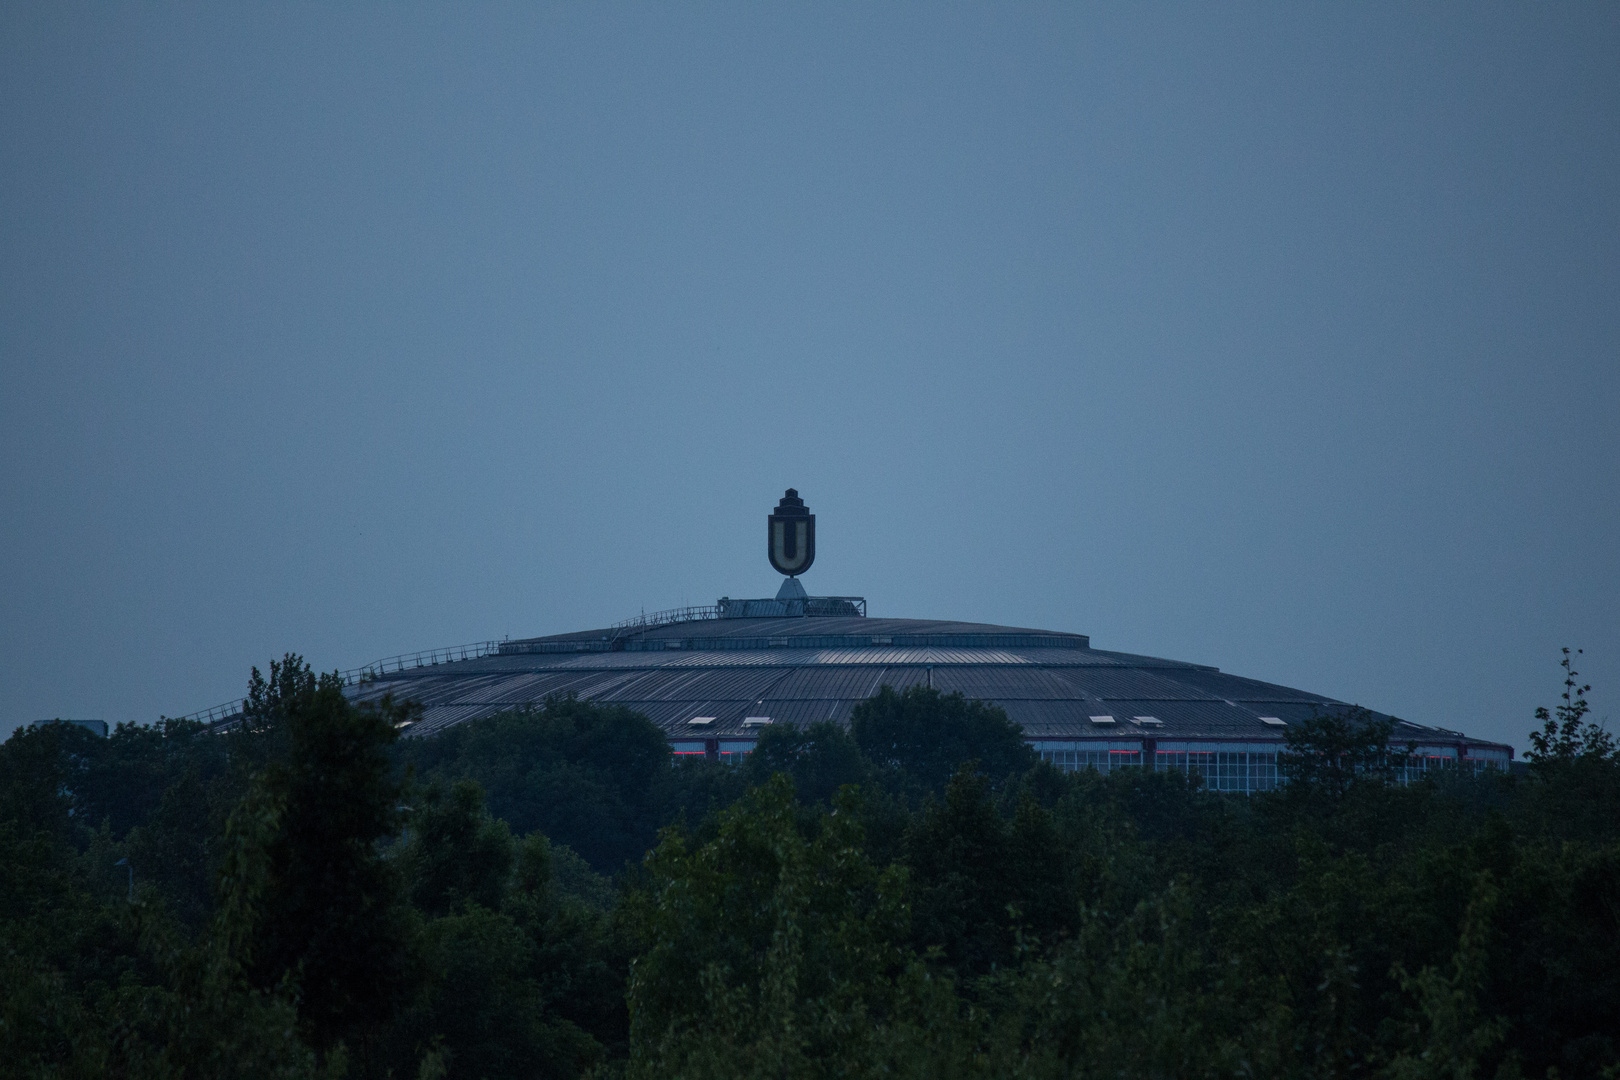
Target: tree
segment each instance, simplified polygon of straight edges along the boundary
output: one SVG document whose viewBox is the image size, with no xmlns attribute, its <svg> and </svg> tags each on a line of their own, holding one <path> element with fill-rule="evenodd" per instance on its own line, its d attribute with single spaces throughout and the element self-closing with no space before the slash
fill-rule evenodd
<svg viewBox="0 0 1620 1080">
<path fill-rule="evenodd" d="M 1488 985 L 1490 921 L 1498 894 L 1487 872 L 1477 877 L 1449 974 L 1434 966 L 1426 966 L 1412 977 L 1398 961 L 1393 970 L 1404 992 L 1416 999 L 1423 1020 L 1415 1025 L 1413 1044 L 1396 1054 L 1387 1072 L 1389 1080 L 1470 1080 L 1478 1074 L 1480 1059 L 1491 1052 L 1502 1039 L 1508 1026 L 1506 1018 L 1482 1016 L 1480 997 Z"/>
<path fill-rule="evenodd" d="M 764 784 L 774 773 L 783 772 L 790 776 L 800 799 L 807 803 L 830 805 L 835 794 L 843 785 L 864 783 L 872 778 L 872 768 L 849 733 L 836 723 L 823 720 L 801 729 L 788 724 L 771 725 L 763 729 L 753 752 L 749 755 L 744 770 L 747 780 L 754 785 Z"/>
<path fill-rule="evenodd" d="M 432 737 L 403 739 L 396 755 L 424 777 L 477 780 L 487 794 L 490 810 L 520 835 L 537 830 L 580 853 L 595 869 L 608 874 L 639 858 L 654 843 L 671 774 L 669 747 L 664 733 L 641 714 L 620 706 L 600 705 L 567 697 L 552 697 L 537 709 L 521 709 L 459 725 Z"/>
<path fill-rule="evenodd" d="M 905 935 L 902 873 L 880 870 L 863 856 L 854 794 L 841 794 L 835 812 L 819 818 L 812 837 L 801 834 L 790 781 L 779 773 L 720 815 L 715 839 L 694 849 L 679 831 L 669 829 L 648 861 L 649 885 L 631 896 L 628 915 L 643 946 L 630 978 L 631 1077 L 791 1077 L 869 1075 L 927 1075 L 930 1065 L 959 1051 L 953 1032 L 955 1006 L 946 980 L 929 981 L 896 945 Z"/>
<path fill-rule="evenodd" d="M 1585 719 L 1591 709 L 1584 695 L 1591 690 L 1591 686 L 1578 684 L 1579 673 L 1572 667 L 1573 658 L 1569 647 L 1563 647 L 1560 665 L 1565 672 L 1562 704 L 1556 707 L 1556 717 L 1543 706 L 1535 710 L 1535 720 L 1542 722 L 1542 729 L 1528 734 L 1532 749 L 1527 756 L 1532 764 L 1544 766 L 1556 762 L 1568 762 L 1578 757 L 1594 761 L 1601 761 L 1616 758 L 1615 738 L 1602 727 L 1588 723 Z M 1576 649 L 1575 655 L 1581 655 L 1583 650 Z"/>
<path fill-rule="evenodd" d="M 542 977 L 545 960 L 543 946 L 510 915 L 474 904 L 428 923 L 424 931 L 424 951 L 430 975 L 427 992 L 419 1006 L 404 1017 L 393 1041 L 403 1045 L 415 1040 L 431 1053 L 436 1050 L 450 1080 L 492 1080 L 578 1077 L 600 1054 L 600 1046 L 587 1034 L 555 1012 L 554 988 Z"/>
<path fill-rule="evenodd" d="M 405 849 L 409 867 L 411 900 L 417 909 L 431 917 L 445 916 L 474 903 L 491 910 L 498 909 L 508 886 L 514 864 L 514 844 L 507 824 L 489 816 L 482 789 L 474 780 L 457 780 L 447 791 L 442 784 L 432 784 L 418 794 L 417 804 L 410 812 L 410 840 Z"/>
<path fill-rule="evenodd" d="M 1591 710 L 1586 695 L 1592 687 L 1580 683 L 1572 662 L 1581 652 L 1564 648 L 1560 666 L 1564 673 L 1562 703 L 1552 712 L 1539 707 L 1534 714 L 1543 726 L 1529 734 L 1531 750 L 1527 757 L 1534 782 L 1525 793 L 1529 807 L 1539 812 L 1539 824 L 1549 837 L 1598 841 L 1614 836 L 1614 822 L 1620 818 L 1620 753 L 1610 732 L 1586 719 Z"/>
<path fill-rule="evenodd" d="M 1073 924 L 1079 901 L 1071 883 L 1066 852 L 1056 832 L 1052 815 L 1027 796 L 1019 799 L 1012 821 L 1003 820 L 991 799 L 987 781 L 967 763 L 953 777 L 942 800 L 929 799 L 905 835 L 904 848 L 913 912 L 913 942 L 920 953 L 934 947 L 961 978 L 978 976 L 1015 962 L 1020 936 L 1032 941 L 1051 940 Z"/>
<path fill-rule="evenodd" d="M 398 870 L 378 849 L 379 842 L 396 834 L 401 791 L 387 751 L 410 712 L 386 699 L 377 707 L 354 707 L 344 697 L 342 680 L 335 674 L 317 676 L 292 653 L 272 667 L 272 678 L 264 681 L 255 668 L 246 716 L 254 733 L 275 735 L 287 750 L 262 772 L 228 824 L 226 844 L 237 870 L 226 877 L 228 929 L 250 984 L 263 990 L 296 985 L 300 1023 L 311 1045 L 324 1054 L 342 1045 L 362 1054 L 416 990 L 421 969 L 412 947 L 414 923 Z"/>
<path fill-rule="evenodd" d="M 293 1005 L 284 994 L 256 992 L 242 984 L 237 967 L 209 937 L 188 941 L 150 881 L 139 881 L 132 902 L 112 864 L 120 851 L 105 815 L 91 828 L 85 810 L 106 796 L 94 781 L 100 765 L 137 745 L 137 764 L 146 750 L 184 758 L 184 737 L 166 748 L 122 726 L 117 747 L 64 724 L 18 733 L 0 747 L 0 1058 L 6 1075 L 52 1077 L 105 1076 L 186 1078 L 224 1075 L 293 1080 L 314 1076 L 314 1058 L 295 1033 Z M 137 807 L 155 804 L 167 769 L 136 770 L 149 786 L 135 789 Z M 189 747 L 204 758 L 218 747 Z"/>
<path fill-rule="evenodd" d="M 1176 882 L 1117 917 L 1088 906 L 1077 912 L 1077 933 L 1032 958 L 1023 967 L 985 979 L 981 993 L 992 1016 L 988 1075 L 1040 1078 L 1101 1077 L 1225 1077 L 1335 1074 L 1281 1068 L 1291 1032 L 1287 1008 L 1268 973 L 1245 969 L 1244 958 L 1224 951 L 1211 939 L 1187 882 Z"/>
<path fill-rule="evenodd" d="M 1392 718 L 1378 716 L 1359 706 L 1347 709 L 1325 711 L 1301 723 L 1291 725 L 1284 733 L 1286 748 L 1278 757 L 1279 771 L 1292 780 L 1326 792 L 1335 797 L 1341 796 L 1356 781 L 1390 781 L 1396 778 L 1408 759 L 1412 746 L 1405 751 L 1393 749 L 1390 744 L 1396 721 Z"/>
<path fill-rule="evenodd" d="M 959 691 L 947 694 L 928 686 L 914 685 L 899 693 L 886 684 L 871 698 L 857 705 L 851 715 L 851 732 L 862 753 L 894 782 L 916 794 L 942 793 L 962 762 L 973 761 L 995 788 L 1033 767 L 1038 758 L 1024 741 L 1021 727 L 1009 720 L 1004 710 L 992 704 L 965 698 Z"/>
</svg>

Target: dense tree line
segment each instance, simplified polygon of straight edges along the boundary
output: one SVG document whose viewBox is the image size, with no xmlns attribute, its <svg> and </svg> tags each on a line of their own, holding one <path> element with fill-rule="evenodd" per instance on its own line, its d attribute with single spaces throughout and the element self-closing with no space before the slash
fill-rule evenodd
<svg viewBox="0 0 1620 1080">
<path fill-rule="evenodd" d="M 243 722 L 224 734 L 176 720 L 97 737 L 67 724 L 18 731 L 0 747 L 0 1074 L 21 1076 L 686 1077 L 1616 1077 L 1620 1062 L 1620 756 L 1589 710 L 1567 656 L 1564 703 L 1539 715 L 1530 767 L 1521 774 L 1445 772 L 1397 785 L 1403 750 L 1366 714 L 1337 713 L 1291 729 L 1282 789 L 1255 797 L 1216 795 L 1174 772 L 1059 773 L 1038 761 L 999 708 L 924 688 L 879 691 L 847 726 L 768 727 L 744 766 L 671 760 L 663 736 L 644 716 L 564 698 L 419 739 L 398 738 L 415 711 L 408 702 L 358 708 L 294 656 L 252 674 Z"/>
</svg>

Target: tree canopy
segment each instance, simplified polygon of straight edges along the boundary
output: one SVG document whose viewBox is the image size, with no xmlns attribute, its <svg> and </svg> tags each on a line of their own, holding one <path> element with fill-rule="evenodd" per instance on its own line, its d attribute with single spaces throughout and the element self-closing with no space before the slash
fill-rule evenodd
<svg viewBox="0 0 1620 1080">
<path fill-rule="evenodd" d="M 119 727 L 106 739 L 65 724 L 18 731 L 0 747 L 0 1057 L 7 1075 L 38 1077 L 1011 1077 L 1614 1077 L 1620 1066 L 1620 762 L 1566 654 L 1563 705 L 1539 712 L 1526 771 L 1444 769 L 1414 779 L 1387 727 L 1354 710 L 1293 728 L 1281 789 L 1252 797 L 1206 792 L 1194 777 L 1136 769 L 1064 774 L 1037 760 L 999 708 L 928 689 L 882 690 L 844 726 L 768 727 L 744 765 L 671 760 L 661 731 L 633 711 L 562 698 L 423 738 L 397 739 L 411 706 L 354 707 L 338 683 L 290 655 L 251 675 L 246 722 L 223 734 L 182 722 Z"/>
</svg>

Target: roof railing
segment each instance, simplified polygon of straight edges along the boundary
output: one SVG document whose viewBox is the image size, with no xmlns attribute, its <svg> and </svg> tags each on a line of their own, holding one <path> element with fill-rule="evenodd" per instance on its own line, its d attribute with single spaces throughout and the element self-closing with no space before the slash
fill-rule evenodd
<svg viewBox="0 0 1620 1080">
<path fill-rule="evenodd" d="M 833 616 L 866 615 L 866 600 L 862 597 L 827 596 L 787 600 L 770 599 L 746 600 L 723 598 L 715 604 L 679 607 L 640 615 L 612 624 L 610 640 L 615 641 L 628 635 L 662 627 L 690 622 L 750 616 L 781 616 L 824 615 Z"/>
<path fill-rule="evenodd" d="M 833 615 L 866 615 L 866 600 L 861 597 L 810 597 L 799 601 L 740 601 L 727 599 L 721 603 L 681 607 L 643 614 L 612 624 L 610 641 L 615 642 L 629 635 L 661 627 L 689 622 L 712 620 L 749 613 L 744 605 L 756 604 L 772 609 L 758 614 Z M 376 678 L 388 673 L 500 654 L 502 642 L 484 641 L 470 644 L 397 655 L 338 673 L 346 686 Z M 193 720 L 214 724 L 240 714 L 246 698 L 239 698 L 174 719 Z"/>
<path fill-rule="evenodd" d="M 427 650 L 388 657 L 357 668 L 336 672 L 345 686 L 370 681 L 387 673 L 474 659 L 499 654 L 499 641 L 484 641 L 464 645 Z M 246 698 L 240 698 L 180 717 L 167 719 L 192 720 L 213 724 L 241 714 Z"/>
<path fill-rule="evenodd" d="M 610 628 L 616 638 L 626 632 L 640 631 L 670 625 L 693 621 L 713 620 L 720 617 L 720 604 L 681 607 L 646 613 L 614 623 Z"/>
<path fill-rule="evenodd" d="M 803 598 L 783 599 L 743 599 L 721 598 L 719 605 L 719 618 L 771 618 L 817 616 L 824 617 L 866 617 L 866 598 L 853 596 L 808 596 Z"/>
</svg>

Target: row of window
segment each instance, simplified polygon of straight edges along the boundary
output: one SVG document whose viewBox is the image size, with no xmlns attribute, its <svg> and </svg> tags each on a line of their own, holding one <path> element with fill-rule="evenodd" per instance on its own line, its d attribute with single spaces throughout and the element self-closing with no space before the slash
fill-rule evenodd
<svg viewBox="0 0 1620 1080">
<path fill-rule="evenodd" d="M 718 740 L 718 761 L 728 764 L 740 764 L 756 745 L 753 740 Z M 684 760 L 696 759 L 700 760 L 705 757 L 705 742 L 693 740 L 691 741 L 679 740 L 671 743 L 672 763 Z"/>
<path fill-rule="evenodd" d="M 1160 750 L 1152 755 L 1152 768 L 1159 773 L 1173 771 L 1200 777 L 1206 790 L 1246 793 L 1274 790 L 1280 779 L 1274 745 L 1261 749 L 1265 744 L 1236 743 L 1223 750 Z M 1104 775 L 1114 770 L 1143 767 L 1143 751 L 1129 743 L 1102 744 L 1084 748 L 1069 744 L 1033 742 L 1041 759 L 1068 773 L 1092 768 Z M 1457 765 L 1455 754 L 1423 754 L 1421 750 L 1396 771 L 1396 782 L 1407 783 L 1421 779 L 1427 772 Z M 719 740 L 718 761 L 739 765 L 756 746 L 752 740 Z M 674 760 L 704 757 L 706 745 L 700 741 L 677 741 L 670 744 Z M 1507 767 L 1506 754 L 1500 762 L 1493 757 L 1467 758 L 1464 763 L 1471 767 Z"/>
<path fill-rule="evenodd" d="M 1173 771 L 1201 777 L 1204 788 L 1215 791 L 1249 793 L 1276 789 L 1280 780 L 1276 753 L 1271 751 L 1215 751 L 1158 751 L 1153 756 L 1153 768 L 1158 772 Z M 1090 768 L 1105 774 L 1118 768 L 1141 768 L 1143 755 L 1140 751 L 1043 749 L 1039 751 L 1042 759 L 1065 771 L 1072 772 Z M 1458 765 L 1455 756 L 1417 754 L 1407 758 L 1403 766 L 1395 770 L 1394 779 L 1400 783 L 1416 782 L 1429 772 Z M 1494 757 L 1466 758 L 1463 764 L 1470 768 L 1505 768 L 1507 755 L 1500 754 L 1500 762 Z"/>
<path fill-rule="evenodd" d="M 1278 784 L 1277 754 L 1269 752 L 1160 752 L 1156 754 L 1156 772 L 1173 771 L 1200 776 L 1207 790 L 1248 793 L 1273 790 Z"/>
<path fill-rule="evenodd" d="M 1420 749 L 1419 753 L 1407 757 L 1403 766 L 1394 769 L 1394 778 L 1401 783 L 1409 783 L 1419 780 L 1427 773 L 1445 768 L 1455 768 L 1459 763 L 1454 753 L 1436 754 L 1423 754 Z M 1499 769 L 1509 769 L 1510 760 L 1506 752 L 1486 752 L 1472 753 L 1462 759 L 1462 765 L 1466 770 Z"/>
<path fill-rule="evenodd" d="M 1200 776 L 1206 789 L 1243 793 L 1272 790 L 1278 782 L 1275 752 L 1225 751 L 1188 752 L 1156 752 L 1153 756 L 1153 769 L 1159 772 L 1173 771 Z M 1040 757 L 1063 771 L 1074 772 L 1089 768 L 1105 774 L 1121 768 L 1142 768 L 1144 754 L 1139 750 L 1041 749 Z"/>
<path fill-rule="evenodd" d="M 1129 767 L 1141 767 L 1143 753 L 1139 750 L 1074 750 L 1039 750 L 1041 758 L 1067 773 L 1091 768 L 1105 774 L 1114 769 Z"/>
</svg>

